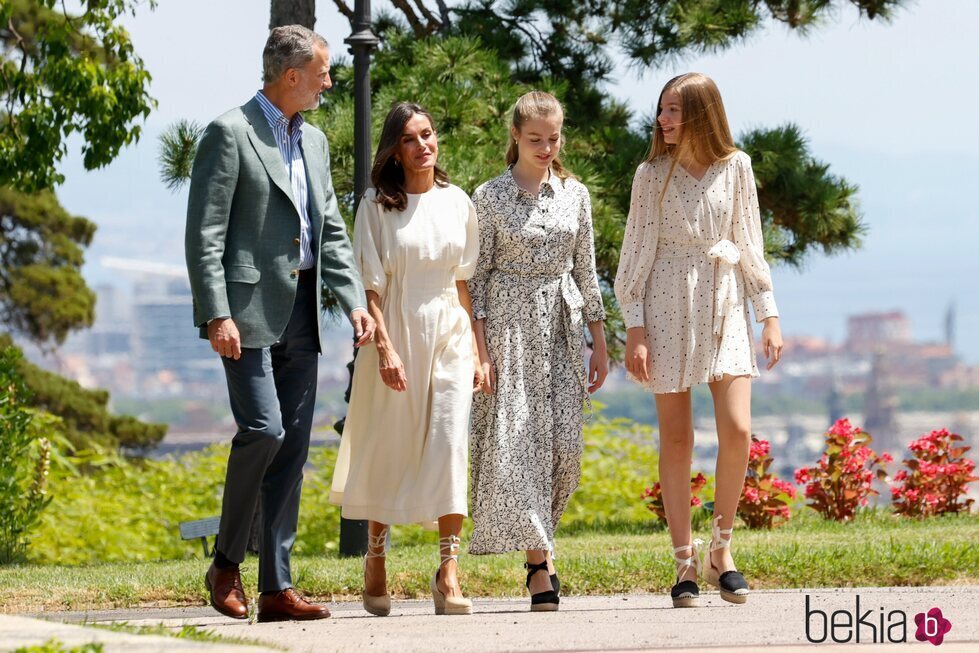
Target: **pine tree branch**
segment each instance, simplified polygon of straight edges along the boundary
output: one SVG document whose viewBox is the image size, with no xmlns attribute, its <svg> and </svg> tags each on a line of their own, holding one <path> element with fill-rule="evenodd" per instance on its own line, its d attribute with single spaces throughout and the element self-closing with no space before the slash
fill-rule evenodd
<svg viewBox="0 0 979 653">
<path fill-rule="evenodd" d="M 415 3 L 422 15 L 428 22 L 428 29 L 430 33 L 437 31 L 442 27 L 442 23 L 425 5 L 423 0 L 415 0 Z"/>
<path fill-rule="evenodd" d="M 405 16 L 416 37 L 420 38 L 429 35 L 429 31 L 421 21 L 418 15 L 416 14 L 408 0 L 391 0 L 393 5 L 402 12 Z"/>
<path fill-rule="evenodd" d="M 441 18 L 441 25 L 440 32 L 446 33 L 451 23 L 450 18 L 450 12 L 445 0 L 435 0 L 439 9 L 439 13 Z"/>
<path fill-rule="evenodd" d="M 351 24 L 352 24 L 355 18 L 355 14 L 353 10 L 348 6 L 344 0 L 334 0 L 334 4 L 335 4 L 339 12 L 346 17 Z"/>
</svg>

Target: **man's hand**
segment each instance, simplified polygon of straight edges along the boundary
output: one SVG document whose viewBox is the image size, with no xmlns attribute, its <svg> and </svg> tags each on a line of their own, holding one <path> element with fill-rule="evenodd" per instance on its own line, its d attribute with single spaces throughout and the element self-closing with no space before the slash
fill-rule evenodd
<svg viewBox="0 0 979 653">
<path fill-rule="evenodd" d="M 223 357 L 233 358 L 235 361 L 241 358 L 241 345 L 239 332 L 232 318 L 218 318 L 211 321 L 207 326 L 208 338 L 213 350 Z"/>
<path fill-rule="evenodd" d="M 366 310 L 362 309 L 356 309 L 350 313 L 350 320 L 354 329 L 355 342 L 354 346 L 358 348 L 370 342 L 373 338 L 376 327 L 376 323 Z"/>
</svg>

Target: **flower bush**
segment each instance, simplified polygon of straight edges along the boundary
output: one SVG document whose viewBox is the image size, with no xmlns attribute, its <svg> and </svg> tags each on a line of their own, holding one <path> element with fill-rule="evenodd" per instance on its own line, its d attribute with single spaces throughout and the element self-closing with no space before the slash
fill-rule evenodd
<svg viewBox="0 0 979 653">
<path fill-rule="evenodd" d="M 28 407 L 26 400 L 28 391 L 18 371 L 17 365 L 21 357 L 20 352 L 12 347 L 0 349 L 0 566 L 25 560 L 30 537 L 36 529 L 43 512 L 51 501 L 47 486 L 51 452 L 52 429 L 57 425 L 58 420 Z"/>
<path fill-rule="evenodd" d="M 641 499 L 646 502 L 646 506 L 649 511 L 653 512 L 656 516 L 663 524 L 667 523 L 660 482 L 656 482 L 653 486 L 647 487 L 641 495 Z M 702 507 L 704 503 L 703 497 L 699 496 L 708 483 L 707 479 L 702 473 L 698 473 L 697 475 L 691 478 L 691 507 L 698 508 Z"/>
<path fill-rule="evenodd" d="M 767 440 L 758 439 L 753 436 L 749 455 L 749 459 L 745 482 L 739 503 L 738 514 L 748 528 L 771 528 L 790 519 L 790 509 L 788 503 L 797 496 L 797 490 L 791 483 L 778 478 L 768 470 L 774 461 L 770 454 L 770 444 Z"/>
<path fill-rule="evenodd" d="M 826 519 L 848 521 L 853 518 L 858 507 L 868 505 L 870 496 L 880 494 L 871 487 L 874 476 L 882 480 L 887 477 L 886 464 L 892 462 L 892 457 L 886 453 L 879 455 L 869 446 L 873 438 L 844 418 L 837 421 L 826 433 L 826 449 L 814 467 L 798 469 L 795 473 L 796 483 L 805 487 L 804 494 L 809 506 L 818 512 Z"/>
<path fill-rule="evenodd" d="M 895 485 L 891 487 L 894 511 L 905 516 L 922 517 L 951 513 L 968 512 L 974 500 L 967 497 L 967 487 L 969 483 L 979 479 L 973 475 L 975 463 L 964 455 L 971 447 L 955 444 L 963 441 L 962 437 L 943 428 L 931 432 L 910 443 L 909 447 L 912 457 L 903 461 L 905 467 L 894 475 Z"/>
</svg>

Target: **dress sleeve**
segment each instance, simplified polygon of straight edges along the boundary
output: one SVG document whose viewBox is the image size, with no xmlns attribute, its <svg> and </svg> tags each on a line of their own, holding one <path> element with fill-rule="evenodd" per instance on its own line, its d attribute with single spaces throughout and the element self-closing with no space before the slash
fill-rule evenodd
<svg viewBox="0 0 979 653">
<path fill-rule="evenodd" d="M 473 320 L 486 319 L 487 287 L 490 274 L 495 265 L 494 257 L 495 251 L 495 227 L 493 223 L 493 214 L 490 204 L 482 188 L 477 188 L 473 196 L 473 203 L 478 226 L 478 242 L 479 252 L 474 272 L 468 281 L 468 286 L 472 300 Z"/>
<path fill-rule="evenodd" d="M 644 326 L 644 305 L 646 284 L 653 266 L 657 245 L 659 224 L 658 211 L 658 187 L 653 166 L 644 162 L 636 171 L 632 187 L 629 213 L 621 250 L 619 263 L 614 283 L 614 290 L 627 328 Z"/>
<path fill-rule="evenodd" d="M 743 153 L 739 153 L 735 162 L 736 175 L 733 208 L 733 234 L 735 243 L 740 253 L 740 266 L 746 286 L 745 291 L 750 300 L 754 310 L 756 321 L 760 322 L 769 317 L 778 317 L 778 311 L 773 292 L 773 286 L 770 268 L 764 254 L 764 243 L 756 185 L 749 157 Z"/>
<path fill-rule="evenodd" d="M 361 275 L 365 291 L 372 290 L 383 298 L 386 288 L 387 274 L 382 261 L 381 244 L 380 205 L 374 201 L 374 190 L 368 190 L 360 201 L 355 221 L 353 245 L 356 263 Z"/>
<path fill-rule="evenodd" d="M 459 265 L 455 271 L 455 278 L 459 281 L 468 281 L 472 277 L 475 270 L 480 251 L 479 246 L 479 227 L 475 207 L 468 197 L 464 196 L 463 209 L 466 213 L 465 218 L 465 235 L 466 239 L 462 258 Z"/>
<path fill-rule="evenodd" d="M 578 229 L 575 245 L 571 274 L 584 300 L 584 305 L 582 311 L 583 318 L 586 323 L 601 321 L 606 319 L 602 296 L 597 277 L 596 269 L 590 195 L 585 185 L 580 185 L 581 202 L 578 220 Z"/>
</svg>

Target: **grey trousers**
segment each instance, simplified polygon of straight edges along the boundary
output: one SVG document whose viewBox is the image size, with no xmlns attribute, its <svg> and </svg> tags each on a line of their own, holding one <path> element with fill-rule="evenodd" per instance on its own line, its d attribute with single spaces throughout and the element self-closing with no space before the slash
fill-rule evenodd
<svg viewBox="0 0 979 653">
<path fill-rule="evenodd" d="M 240 563 L 245 557 L 251 522 L 258 500 L 262 500 L 262 521 L 260 528 L 258 588 L 261 593 L 291 588 L 290 554 L 296 535 L 304 464 L 307 459 L 316 389 L 319 347 L 316 314 L 315 273 L 303 271 L 300 275 L 296 299 L 290 320 L 280 339 L 269 348 L 243 349 L 240 359 L 223 358 L 232 412 L 237 425 L 228 462 L 220 525 L 216 548 L 231 562 Z"/>
</svg>

